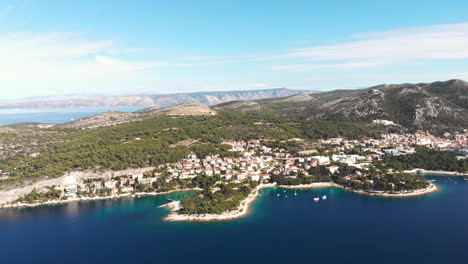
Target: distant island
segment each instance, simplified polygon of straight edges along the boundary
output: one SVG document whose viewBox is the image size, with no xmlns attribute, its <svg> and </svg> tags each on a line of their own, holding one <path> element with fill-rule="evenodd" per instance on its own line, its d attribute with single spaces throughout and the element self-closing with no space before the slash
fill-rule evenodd
<svg viewBox="0 0 468 264">
<path fill-rule="evenodd" d="M 205 221 L 233 219 L 247 214 L 251 203 L 255 200 L 262 188 L 304 188 L 333 187 L 368 195 L 399 197 L 422 195 L 436 191 L 438 187 L 418 174 L 426 172 L 465 176 L 468 171 L 467 155 L 468 137 L 465 124 L 467 112 L 463 97 L 468 87 L 464 81 L 454 80 L 429 84 L 381 86 L 357 91 L 337 91 L 319 94 L 305 94 L 273 99 L 224 103 L 213 107 L 192 103 L 163 108 L 155 107 L 131 113 L 124 113 L 112 111 L 58 125 L 36 124 L 4 126 L 0 128 L 0 207 L 34 206 L 76 201 L 163 194 L 184 191 L 194 191 L 193 195 L 167 205 L 172 211 L 166 219 L 170 221 Z M 426 104 L 444 106 L 428 113 Z"/>
</svg>

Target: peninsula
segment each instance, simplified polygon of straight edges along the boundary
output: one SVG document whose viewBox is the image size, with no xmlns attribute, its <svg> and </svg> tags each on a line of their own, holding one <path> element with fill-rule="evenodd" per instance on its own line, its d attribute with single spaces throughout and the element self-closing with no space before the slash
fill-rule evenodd
<svg viewBox="0 0 468 264">
<path fill-rule="evenodd" d="M 468 172 L 467 154 L 468 136 L 464 123 L 466 112 L 454 97 L 443 93 L 447 89 L 461 95 L 468 86 L 459 80 L 415 86 L 409 85 L 382 86 L 356 91 L 336 91 L 325 93 L 294 95 L 289 97 L 251 101 L 225 103 L 212 107 L 193 103 L 164 108 L 150 108 L 131 113 L 108 112 L 57 125 L 35 124 L 18 124 L 0 128 L 0 207 L 37 206 L 75 201 L 156 195 L 190 190 L 195 192 L 185 199 L 170 204 L 172 212 L 166 219 L 172 221 L 200 221 L 225 220 L 240 217 L 248 213 L 250 205 L 264 188 L 310 188 L 327 187 L 340 188 L 362 194 L 395 197 L 422 195 L 436 191 L 437 187 L 418 173 L 427 171 L 463 175 Z M 406 93 L 420 94 L 440 105 L 450 105 L 457 119 L 447 119 L 444 112 L 439 118 L 427 117 L 417 101 L 407 106 L 421 114 L 412 119 L 408 112 L 394 113 Z M 353 108 L 360 97 L 372 103 L 373 109 Z M 339 120 L 340 113 L 345 113 L 350 121 Z"/>
<path fill-rule="evenodd" d="M 195 153 L 190 153 L 186 158 L 174 163 L 168 163 L 144 169 L 117 171 L 102 174 L 90 172 L 86 173 L 72 173 L 62 178 L 62 184 L 50 186 L 42 186 L 42 192 L 36 188 L 1 206 L 6 207 L 34 206 L 84 200 L 111 199 L 131 196 L 158 195 L 181 191 L 196 191 L 195 194 L 181 201 L 175 201 L 166 205 L 173 211 L 164 219 L 168 221 L 223 221 L 241 217 L 248 214 L 250 205 L 256 199 L 263 188 L 316 188 L 335 187 L 366 195 L 376 195 L 390 197 L 405 197 L 422 195 L 437 191 L 437 186 L 419 176 L 400 172 L 386 164 L 405 168 L 410 165 L 398 161 L 422 159 L 426 155 L 439 159 L 446 155 L 450 155 L 457 166 L 466 166 L 456 153 L 436 150 L 424 146 L 411 147 L 412 142 L 406 146 L 398 148 L 398 156 L 395 149 L 381 148 L 397 141 L 401 143 L 405 137 L 393 135 L 383 135 L 381 139 L 348 140 L 341 138 L 322 140 L 315 143 L 316 151 L 293 151 L 299 144 L 304 144 L 303 140 L 297 139 L 282 141 L 253 139 L 242 141 L 226 141 L 221 144 L 231 147 L 222 156 L 218 154 L 200 157 Z M 431 138 L 435 141 L 441 140 L 426 133 L 404 136 L 410 138 Z"/>
</svg>

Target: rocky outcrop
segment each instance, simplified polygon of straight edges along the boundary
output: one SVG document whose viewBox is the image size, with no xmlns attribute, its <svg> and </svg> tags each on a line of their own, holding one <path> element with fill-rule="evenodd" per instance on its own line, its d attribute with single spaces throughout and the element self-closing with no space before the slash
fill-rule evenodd
<svg viewBox="0 0 468 264">
<path fill-rule="evenodd" d="M 152 108 L 136 112 L 137 115 L 143 115 L 147 114 L 157 116 L 188 116 L 193 115 L 191 116 L 206 115 L 214 115 L 217 113 L 208 106 L 196 103 L 188 103 L 186 104 L 178 105 L 170 107 L 164 108 Z"/>
</svg>

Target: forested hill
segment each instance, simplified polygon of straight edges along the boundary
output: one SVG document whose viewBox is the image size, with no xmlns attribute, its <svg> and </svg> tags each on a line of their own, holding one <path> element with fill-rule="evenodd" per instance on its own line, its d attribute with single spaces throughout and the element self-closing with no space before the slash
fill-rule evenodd
<svg viewBox="0 0 468 264">
<path fill-rule="evenodd" d="M 58 177 L 69 171 L 92 170 L 120 170 L 128 168 L 138 168 L 158 165 L 169 162 L 176 162 L 187 156 L 190 152 L 194 152 L 201 157 L 211 154 L 225 154 L 231 147 L 221 143 L 226 140 L 242 140 L 258 138 L 278 140 L 296 138 L 315 139 L 342 136 L 352 139 L 364 136 L 373 137 L 379 137 L 379 133 L 360 123 L 302 122 L 286 123 L 282 120 L 271 120 L 267 124 L 261 120 L 241 114 L 223 112 L 219 112 L 215 115 L 183 116 L 159 116 L 129 123 L 91 129 L 62 128 L 56 127 L 41 129 L 35 128 L 37 133 L 32 133 L 26 137 L 20 136 L 27 132 L 20 130 L 0 133 L 0 142 L 10 142 L 17 151 L 10 155 L 6 155 L 0 161 L 0 168 L 11 175 L 10 179 L 0 182 L 4 185 L 17 181 L 40 179 L 46 177 Z M 31 155 L 31 148 L 37 154 Z"/>
<path fill-rule="evenodd" d="M 149 108 L 134 112 L 127 112 L 109 111 L 104 113 L 86 117 L 70 122 L 63 124 L 56 125 L 55 128 L 95 128 L 109 126 L 113 126 L 157 117 L 162 116 L 207 116 L 214 115 L 217 113 L 205 105 L 192 103 L 185 104 L 162 108 L 155 107 Z"/>
<path fill-rule="evenodd" d="M 342 90 L 306 95 L 294 95 L 289 97 L 250 101 L 240 101 L 225 103 L 215 106 L 216 110 L 221 110 L 247 113 L 251 115 L 270 117 L 284 117 L 294 120 L 306 119 L 311 120 L 322 120 L 338 122 L 342 121 L 353 122 L 370 122 L 377 119 L 389 120 L 403 127 L 411 129 L 423 129 L 435 132 L 445 131 L 455 129 L 468 129 L 468 83 L 460 80 L 450 80 L 442 82 L 411 84 L 383 85 L 357 90 Z"/>
</svg>

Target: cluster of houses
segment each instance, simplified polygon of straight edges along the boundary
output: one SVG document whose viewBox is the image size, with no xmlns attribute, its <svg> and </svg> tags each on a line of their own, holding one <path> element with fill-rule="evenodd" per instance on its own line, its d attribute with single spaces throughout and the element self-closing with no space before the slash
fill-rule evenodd
<svg viewBox="0 0 468 264">
<path fill-rule="evenodd" d="M 99 179 L 89 181 L 85 184 L 68 184 L 65 188 L 66 195 L 73 196 L 80 191 L 91 193 L 97 193 L 101 190 L 105 190 L 113 194 L 120 193 L 130 193 L 135 191 L 136 182 L 151 185 L 160 178 L 169 183 L 175 179 L 190 179 L 202 175 L 210 176 L 219 175 L 226 180 L 241 180 L 264 181 L 269 180 L 271 174 L 294 175 L 302 174 L 307 176 L 310 168 L 318 166 L 325 166 L 331 174 L 338 171 L 340 163 L 363 170 L 367 170 L 373 160 L 381 160 L 384 155 L 407 155 L 415 152 L 415 146 L 420 145 L 432 148 L 450 148 L 454 147 L 463 148 L 468 147 L 468 134 L 462 134 L 448 135 L 443 139 L 424 132 L 414 134 L 384 134 L 381 139 L 348 140 L 343 138 L 333 138 L 319 141 L 317 148 L 325 149 L 320 156 L 316 150 L 301 151 L 295 156 L 281 148 L 271 148 L 264 145 L 258 139 L 243 141 L 237 141 L 223 142 L 232 146 L 231 151 L 241 153 L 230 157 L 221 157 L 217 155 L 211 155 L 201 158 L 192 152 L 187 158 L 178 162 L 163 165 L 151 173 L 131 175 L 112 179 Z M 344 154 L 353 149 L 357 149 L 360 154 Z"/>
<path fill-rule="evenodd" d="M 275 151 L 268 147 L 261 145 L 260 140 L 249 140 L 244 142 L 240 141 L 224 142 L 232 146 L 231 151 L 241 153 L 240 157 L 225 157 L 223 158 L 218 155 L 211 155 L 201 159 L 194 154 L 192 154 L 187 158 L 178 163 L 165 165 L 169 174 L 172 178 L 177 177 L 182 179 L 193 178 L 199 175 L 205 175 L 210 176 L 218 174 L 227 180 L 234 179 L 240 180 L 249 179 L 254 181 L 258 181 L 262 179 L 269 179 L 269 174 L 272 168 L 279 165 L 278 157 L 283 157 L 290 156 L 282 149 Z"/>
<path fill-rule="evenodd" d="M 383 155 L 405 155 L 415 153 L 415 146 L 425 146 L 431 148 L 443 150 L 464 150 L 468 149 L 468 133 L 463 134 L 459 133 L 454 134 L 446 133 L 445 132 L 444 137 L 438 137 L 426 132 L 420 132 L 412 134 L 383 134 L 381 139 L 373 139 L 351 140 L 339 138 L 329 139 L 320 141 L 324 144 L 335 146 L 325 151 L 328 152 L 345 151 L 351 149 L 359 148 L 362 152 L 371 153 L 367 156 L 367 160 L 379 159 Z"/>
<path fill-rule="evenodd" d="M 454 133 L 456 134 L 445 133 L 443 137 L 438 137 L 431 134 L 427 132 L 420 132 L 413 134 L 384 134 L 379 142 L 382 144 L 392 145 L 398 148 L 409 148 L 414 145 L 423 146 L 430 147 L 428 148 L 444 149 L 448 150 L 453 149 L 464 149 L 468 148 L 468 133 Z"/>
<path fill-rule="evenodd" d="M 67 178 L 66 177 L 63 184 L 64 186 L 64 192 L 66 196 L 73 197 L 79 193 L 98 194 L 102 191 L 105 191 L 113 195 L 119 193 L 130 193 L 135 191 L 135 183 L 140 183 L 151 184 L 156 180 L 152 178 L 145 178 L 143 174 L 136 174 L 132 175 L 109 179 L 99 178 L 92 179 L 82 183 L 78 184 L 74 181 Z"/>
</svg>

